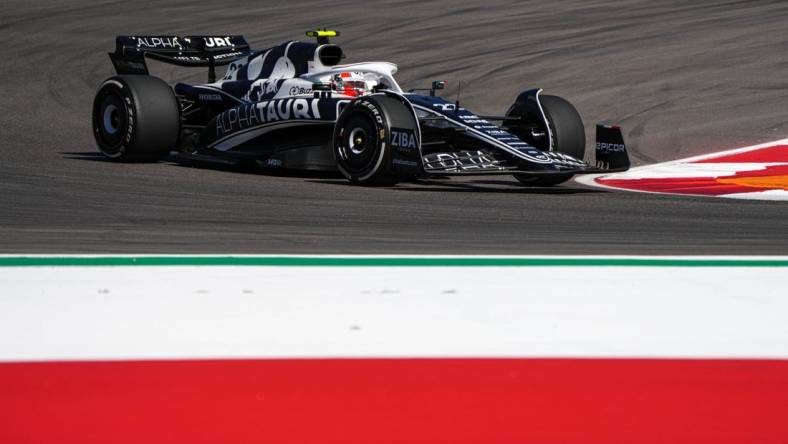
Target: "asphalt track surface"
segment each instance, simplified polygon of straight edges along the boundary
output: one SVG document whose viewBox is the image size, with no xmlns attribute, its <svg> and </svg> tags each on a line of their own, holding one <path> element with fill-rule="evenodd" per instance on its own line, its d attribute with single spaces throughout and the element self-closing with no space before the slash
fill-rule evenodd
<svg viewBox="0 0 788 444">
<path fill-rule="evenodd" d="M 164 2 L 120 1 L 115 2 L 3 0 L 0 11 L 0 253 L 406 253 L 599 254 L 788 254 L 788 207 L 785 203 L 638 194 L 587 188 L 573 183 L 550 189 L 519 187 L 511 178 L 477 178 L 404 184 L 391 189 L 360 189 L 332 176 L 287 176 L 204 166 L 182 166 L 171 160 L 156 164 L 117 164 L 98 157 L 90 129 L 90 110 L 95 87 L 113 72 L 107 55 L 117 34 L 244 34 L 256 48 L 303 37 L 303 31 L 319 26 L 340 28 L 348 61 L 387 60 L 400 64 L 399 80 L 405 88 L 427 85 L 432 78 L 450 81 L 446 94 L 454 98 L 458 79 L 463 79 L 461 103 L 479 113 L 502 113 L 519 91 L 536 85 L 572 101 L 583 115 L 589 133 L 595 120 L 622 124 L 635 164 L 652 163 L 788 137 L 788 3 L 781 1 L 619 1 L 505 2 L 497 1 L 289 2 L 177 0 Z M 206 72 L 150 64 L 164 79 L 203 82 Z"/>
</svg>

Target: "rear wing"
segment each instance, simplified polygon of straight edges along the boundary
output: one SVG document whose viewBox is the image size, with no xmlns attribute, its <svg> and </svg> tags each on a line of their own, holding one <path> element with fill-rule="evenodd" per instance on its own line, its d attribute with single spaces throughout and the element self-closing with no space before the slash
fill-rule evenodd
<svg viewBox="0 0 788 444">
<path fill-rule="evenodd" d="M 215 67 L 228 64 L 249 54 L 251 48 L 242 35 L 229 36 L 116 36 L 116 52 L 108 54 L 118 74 L 149 74 L 145 59 L 149 58 L 173 65 L 191 67 L 207 67 L 209 71 L 209 82 L 215 82 Z"/>
</svg>

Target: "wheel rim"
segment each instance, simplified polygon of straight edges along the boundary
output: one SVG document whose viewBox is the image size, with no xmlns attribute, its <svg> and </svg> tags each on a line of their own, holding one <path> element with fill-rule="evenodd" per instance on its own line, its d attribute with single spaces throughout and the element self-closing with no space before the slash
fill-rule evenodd
<svg viewBox="0 0 788 444">
<path fill-rule="evenodd" d="M 123 139 L 127 124 L 127 113 L 121 97 L 116 91 L 109 89 L 101 100 L 95 115 L 94 125 L 100 149 L 106 154 L 111 156 L 119 153 L 122 145 Z"/>
<path fill-rule="evenodd" d="M 120 117 L 118 108 L 113 104 L 109 103 L 104 110 L 102 122 L 104 127 L 104 131 L 111 135 L 115 135 L 119 131 L 120 123 Z"/>
<path fill-rule="evenodd" d="M 339 153 L 345 168 L 351 173 L 355 175 L 360 175 L 374 167 L 378 145 L 378 140 L 374 137 L 375 131 L 375 124 L 366 114 L 358 113 L 351 116 L 342 130 L 340 139 Z"/>
<path fill-rule="evenodd" d="M 348 139 L 348 145 L 352 153 L 358 155 L 362 154 L 366 148 L 367 136 L 368 138 L 366 131 L 362 128 L 358 127 L 353 129 L 349 134 Z"/>
</svg>

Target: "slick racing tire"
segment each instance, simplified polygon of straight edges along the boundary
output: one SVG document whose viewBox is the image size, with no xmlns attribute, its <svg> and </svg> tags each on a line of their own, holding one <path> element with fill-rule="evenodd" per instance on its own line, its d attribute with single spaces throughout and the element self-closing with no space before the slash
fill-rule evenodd
<svg viewBox="0 0 788 444">
<path fill-rule="evenodd" d="M 338 119 L 335 128 L 333 138 L 333 150 L 338 169 L 347 179 L 356 184 L 370 186 L 391 186 L 397 183 L 397 177 L 389 172 L 390 157 L 390 146 L 387 142 L 387 137 L 389 130 L 384 104 L 388 104 L 385 97 L 364 97 L 353 102 L 344 109 Z"/>
<path fill-rule="evenodd" d="M 540 95 L 539 101 L 546 116 L 553 140 L 552 146 L 546 147 L 540 149 L 553 151 L 569 155 L 577 159 L 583 160 L 585 152 L 585 134 L 583 122 L 578 112 L 571 103 L 561 97 L 548 95 Z M 523 184 L 531 186 L 553 186 L 570 180 L 574 174 L 568 173 L 545 176 L 522 174 L 515 174 L 514 177 Z"/>
<path fill-rule="evenodd" d="M 178 102 L 170 86 L 159 78 L 142 75 L 125 75 L 109 78 L 99 87 L 94 100 L 92 118 L 94 135 L 100 152 L 109 159 L 120 161 L 150 162 L 159 160 L 167 155 L 176 145 L 180 129 L 180 111 Z"/>
</svg>

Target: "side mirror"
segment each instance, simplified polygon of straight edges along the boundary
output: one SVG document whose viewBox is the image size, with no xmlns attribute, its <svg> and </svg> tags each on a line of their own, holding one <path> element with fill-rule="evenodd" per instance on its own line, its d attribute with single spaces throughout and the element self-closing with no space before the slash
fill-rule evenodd
<svg viewBox="0 0 788 444">
<path fill-rule="evenodd" d="M 444 89 L 447 82 L 445 81 L 433 81 L 431 84 L 431 88 L 429 89 L 430 93 L 430 96 L 435 96 L 435 91 Z M 414 88 L 407 91 L 411 93 L 418 91 L 427 91 L 427 88 Z"/>
<path fill-rule="evenodd" d="M 435 91 L 437 90 L 441 90 L 445 89 L 446 81 L 433 81 L 431 85 L 430 94 L 430 96 L 435 96 Z"/>
</svg>

